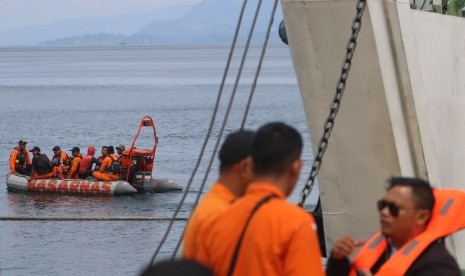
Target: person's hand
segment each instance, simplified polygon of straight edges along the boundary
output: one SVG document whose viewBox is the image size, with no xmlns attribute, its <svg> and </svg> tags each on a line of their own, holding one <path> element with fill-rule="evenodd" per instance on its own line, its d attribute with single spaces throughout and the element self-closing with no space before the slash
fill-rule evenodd
<svg viewBox="0 0 465 276">
<path fill-rule="evenodd" d="M 340 238 L 335 242 L 333 250 L 332 255 L 335 259 L 342 259 L 351 255 L 356 248 L 364 244 L 364 242 L 362 241 L 355 241 L 352 237 L 348 236 L 344 236 Z"/>
</svg>

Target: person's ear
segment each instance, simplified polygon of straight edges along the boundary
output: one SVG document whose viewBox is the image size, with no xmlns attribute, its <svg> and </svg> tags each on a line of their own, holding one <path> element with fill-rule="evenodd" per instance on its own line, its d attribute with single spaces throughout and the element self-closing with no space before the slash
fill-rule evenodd
<svg viewBox="0 0 465 276">
<path fill-rule="evenodd" d="M 420 225 L 426 225 L 431 216 L 431 212 L 430 211 L 425 209 L 422 209 L 417 211 L 417 218 L 416 223 Z"/>
<path fill-rule="evenodd" d="M 245 177 L 250 177 L 248 176 L 252 175 L 253 170 L 253 166 L 252 157 L 250 156 L 244 159 L 240 162 L 240 171 L 241 175 Z"/>
<path fill-rule="evenodd" d="M 298 178 L 303 165 L 303 161 L 300 159 L 296 159 L 292 164 L 290 173 L 292 178 Z"/>
</svg>

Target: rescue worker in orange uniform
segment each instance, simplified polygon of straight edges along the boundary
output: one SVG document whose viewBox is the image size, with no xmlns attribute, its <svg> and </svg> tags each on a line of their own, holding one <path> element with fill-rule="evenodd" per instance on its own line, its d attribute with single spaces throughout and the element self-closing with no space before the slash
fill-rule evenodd
<svg viewBox="0 0 465 276">
<path fill-rule="evenodd" d="M 103 163 L 104 159 L 108 156 L 108 147 L 106 146 L 102 146 L 101 151 L 101 153 L 102 155 L 96 159 L 101 163 Z M 100 167 L 100 165 L 99 165 L 94 169 L 98 171 Z"/>
<path fill-rule="evenodd" d="M 71 168 L 69 174 L 69 178 L 72 179 L 78 179 L 79 177 L 79 169 L 80 163 L 82 159 L 82 155 L 80 153 L 80 148 L 78 147 L 74 147 L 70 150 L 72 153 L 71 164 Z"/>
<path fill-rule="evenodd" d="M 247 186 L 252 180 L 253 176 L 251 162 L 252 141 L 255 133 L 251 131 L 236 131 L 227 136 L 219 152 L 220 168 L 219 178 L 208 193 L 192 213 L 185 231 L 184 238 L 183 258 L 190 259 L 196 259 L 198 237 L 198 232 L 204 221 L 222 212 L 233 203 L 235 199 L 243 195 Z"/>
<path fill-rule="evenodd" d="M 118 180 L 119 179 L 120 171 L 119 162 L 117 158 L 114 154 L 114 150 L 113 146 L 108 146 L 107 149 L 108 150 L 108 154 L 103 161 L 98 171 L 93 172 L 92 176 L 99 180 L 110 181 Z"/>
<path fill-rule="evenodd" d="M 293 204 L 286 202 L 286 198 L 293 190 L 300 174 L 302 163 L 300 157 L 303 144 L 300 134 L 293 128 L 285 124 L 277 122 L 264 125 L 257 131 L 252 146 L 252 152 L 254 181 L 249 184 L 244 195 L 236 200 L 230 207 L 210 220 L 205 222 L 198 237 L 200 246 L 197 261 L 212 269 L 215 275 L 267 276 L 288 275 L 324 275 L 321 258 L 321 254 L 314 219 L 308 212 Z"/>
<path fill-rule="evenodd" d="M 24 175 L 31 175 L 31 159 L 30 159 L 28 150 L 26 148 L 27 141 L 23 139 L 18 142 L 18 147 L 16 147 L 11 151 L 9 160 L 10 166 L 10 172 L 13 173 L 18 173 Z"/>
<path fill-rule="evenodd" d="M 80 160 L 79 171 L 79 178 L 82 179 L 86 179 L 87 177 L 92 176 L 92 168 L 93 164 L 96 164 L 96 166 L 100 166 L 101 162 L 94 157 L 95 151 L 95 150 L 94 146 L 89 146 L 87 150 L 87 155 L 83 157 L 81 161 Z"/>
<path fill-rule="evenodd" d="M 117 155 L 118 160 L 121 160 L 121 158 L 123 154 L 123 153 L 125 150 L 125 146 L 121 144 L 120 145 L 116 147 L 117 152 L 118 156 Z"/>
<path fill-rule="evenodd" d="M 45 154 L 41 154 L 40 152 L 40 148 L 36 146 L 31 150 L 29 151 L 33 153 L 32 166 L 32 174 L 31 172 L 32 177 L 36 179 L 40 179 L 55 178 L 56 176 L 56 168 Z"/>
<path fill-rule="evenodd" d="M 463 215 L 463 209 L 465 205 L 465 193 L 458 192 L 461 199 L 444 200 L 438 201 L 429 183 L 420 179 L 412 178 L 394 177 L 389 180 L 389 185 L 385 195 L 378 203 L 378 208 L 380 215 L 381 232 L 377 234 L 368 242 L 364 246 L 351 265 L 348 258 L 361 243 L 349 236 L 340 237 L 335 243 L 327 264 L 327 275 L 372 275 L 461 275 L 458 264 L 448 251 L 442 238 L 455 231 L 447 232 L 448 228 L 456 222 L 461 223 L 465 228 L 465 219 Z M 458 219 L 452 218 L 452 224 L 445 223 L 447 218 L 448 209 L 454 209 Z M 460 208 L 454 207 L 453 203 L 462 202 Z M 445 192 L 438 190 L 438 194 Z"/>
<path fill-rule="evenodd" d="M 70 167 L 70 159 L 68 155 L 64 152 L 63 152 L 59 146 L 56 146 L 52 149 L 54 153 L 50 159 L 53 164 L 57 167 L 57 170 L 60 175 L 60 178 L 67 178 L 69 169 Z"/>
</svg>

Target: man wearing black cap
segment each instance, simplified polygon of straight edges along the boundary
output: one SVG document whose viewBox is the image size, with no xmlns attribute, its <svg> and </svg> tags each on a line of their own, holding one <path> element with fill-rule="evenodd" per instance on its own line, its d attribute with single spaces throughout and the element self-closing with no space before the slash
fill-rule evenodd
<svg viewBox="0 0 465 276">
<path fill-rule="evenodd" d="M 56 146 L 52 149 L 54 153 L 50 160 L 54 165 L 57 169 L 60 174 L 61 179 L 62 178 L 66 178 L 67 176 L 67 171 L 69 170 L 70 160 L 68 155 L 64 152 L 63 152 L 59 146 Z"/>
<path fill-rule="evenodd" d="M 82 155 L 80 153 L 80 148 L 78 147 L 74 147 L 70 150 L 72 153 L 71 164 L 71 168 L 69 174 L 69 178 L 71 179 L 75 179 L 79 178 L 79 165 L 82 159 Z"/>
<path fill-rule="evenodd" d="M 10 172 L 13 173 L 17 173 L 25 175 L 30 175 L 31 173 L 31 160 L 29 156 L 29 154 L 26 148 L 27 141 L 23 139 L 21 139 L 18 144 L 18 147 L 15 147 L 12 151 L 10 155 L 9 164 L 10 162 Z"/>
<path fill-rule="evenodd" d="M 247 186 L 253 180 L 253 175 L 251 165 L 252 141 L 253 143 L 254 132 L 250 131 L 237 131 L 228 135 L 221 148 L 219 153 L 220 167 L 220 173 L 219 178 L 205 197 L 192 214 L 185 232 L 184 239 L 184 244 L 183 257 L 189 259 L 195 259 L 197 250 L 199 229 L 205 220 L 223 211 L 237 198 L 243 195 Z"/>
<path fill-rule="evenodd" d="M 54 166 L 49 159 L 45 154 L 41 154 L 40 151 L 41 151 L 39 147 L 35 146 L 30 152 L 32 152 L 33 156 L 32 163 L 32 171 L 31 176 L 32 174 L 33 178 L 39 179 L 52 178 L 56 176 L 56 172 Z"/>
</svg>

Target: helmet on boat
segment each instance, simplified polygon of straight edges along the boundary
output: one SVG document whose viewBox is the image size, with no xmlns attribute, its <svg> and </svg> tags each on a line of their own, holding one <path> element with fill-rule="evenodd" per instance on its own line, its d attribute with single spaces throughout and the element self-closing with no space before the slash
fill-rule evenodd
<svg viewBox="0 0 465 276">
<path fill-rule="evenodd" d="M 95 154 L 95 150 L 96 151 L 94 146 L 89 146 L 87 150 L 87 154 L 90 155 L 94 156 L 93 155 Z"/>
<path fill-rule="evenodd" d="M 119 149 L 123 151 L 125 150 L 125 146 L 121 144 L 115 148 L 118 150 Z"/>
</svg>

